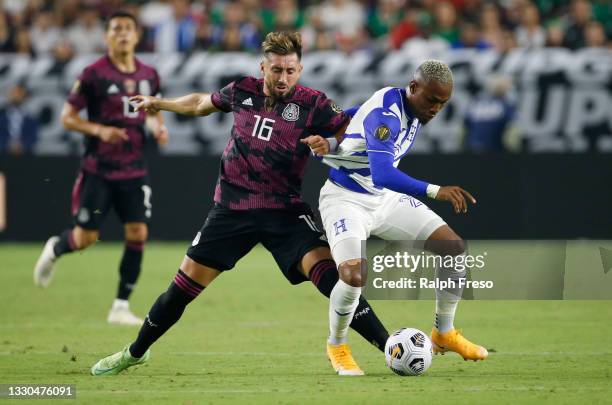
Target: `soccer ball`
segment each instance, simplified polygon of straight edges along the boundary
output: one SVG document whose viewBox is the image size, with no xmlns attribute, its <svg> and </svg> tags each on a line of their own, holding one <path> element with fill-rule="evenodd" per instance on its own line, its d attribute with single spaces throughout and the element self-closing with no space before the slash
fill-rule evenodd
<svg viewBox="0 0 612 405">
<path fill-rule="evenodd" d="M 428 336 L 423 332 L 417 329 L 411 328 L 402 328 L 391 335 L 388 339 L 385 346 L 385 357 L 387 366 L 395 373 L 402 376 L 415 375 L 419 375 L 423 373 L 431 366 L 432 358 L 432 344 Z"/>
</svg>

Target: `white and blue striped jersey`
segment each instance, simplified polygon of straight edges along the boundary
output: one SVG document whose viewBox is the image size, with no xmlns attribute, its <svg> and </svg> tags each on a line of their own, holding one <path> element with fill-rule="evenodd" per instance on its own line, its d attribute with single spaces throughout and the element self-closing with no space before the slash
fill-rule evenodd
<svg viewBox="0 0 612 405">
<path fill-rule="evenodd" d="M 383 189 L 375 186 L 372 181 L 368 153 L 387 153 L 393 155 L 395 168 L 399 165 L 400 160 L 410 149 L 421 126 L 419 120 L 410 113 L 406 104 L 406 90 L 401 88 L 387 87 L 377 91 L 357 110 L 345 132 L 344 138 L 335 153 L 325 155 L 322 161 L 331 167 L 329 175 L 330 180 L 348 189 L 362 193 L 381 194 Z"/>
</svg>

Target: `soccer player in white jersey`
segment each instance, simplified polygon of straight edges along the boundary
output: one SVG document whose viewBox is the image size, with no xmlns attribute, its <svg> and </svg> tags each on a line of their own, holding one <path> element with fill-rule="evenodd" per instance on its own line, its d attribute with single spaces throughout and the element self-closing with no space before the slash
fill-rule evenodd
<svg viewBox="0 0 612 405">
<path fill-rule="evenodd" d="M 365 259 L 362 255 L 361 243 L 372 235 L 388 240 L 424 241 L 424 249 L 439 255 L 464 255 L 465 243 L 436 213 L 412 197 L 426 197 L 452 202 L 455 213 L 467 213 L 467 201 L 477 203 L 471 194 L 457 186 L 440 186 L 412 178 L 397 168 L 400 160 L 410 149 L 420 129 L 442 109 L 451 96 L 453 85 L 452 73 L 446 63 L 428 59 L 418 67 L 407 88 L 386 87 L 378 91 L 357 110 L 337 150 L 323 157 L 323 162 L 331 166 L 329 179 L 321 189 L 319 207 L 334 259 L 338 266 L 339 280 L 332 291 L 330 299 L 330 334 L 327 346 L 327 353 L 336 372 L 341 375 L 363 375 L 362 371 L 352 357 L 347 340 L 348 328 L 365 282 Z M 454 327 L 453 322 L 456 308 L 461 296 L 461 289 L 436 290 L 436 314 L 432 337 L 435 352 L 455 351 L 467 360 L 484 360 L 488 354 L 486 349 L 467 340 Z M 438 279 L 458 279 L 464 277 L 466 273 L 447 268 L 436 269 Z"/>
</svg>

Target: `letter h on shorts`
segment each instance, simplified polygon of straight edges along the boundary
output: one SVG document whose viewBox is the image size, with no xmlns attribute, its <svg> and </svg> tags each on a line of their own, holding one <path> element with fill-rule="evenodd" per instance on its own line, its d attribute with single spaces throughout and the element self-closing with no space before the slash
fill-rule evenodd
<svg viewBox="0 0 612 405">
<path fill-rule="evenodd" d="M 346 223 L 344 218 L 334 223 L 335 232 L 335 236 L 337 236 L 341 233 L 343 233 L 347 231 Z"/>
</svg>

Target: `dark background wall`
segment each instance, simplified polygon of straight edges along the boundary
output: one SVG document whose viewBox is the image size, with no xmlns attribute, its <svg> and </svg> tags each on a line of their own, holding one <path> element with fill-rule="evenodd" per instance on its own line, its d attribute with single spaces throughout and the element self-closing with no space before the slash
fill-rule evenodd
<svg viewBox="0 0 612 405">
<path fill-rule="evenodd" d="M 451 154 L 447 155 L 416 155 L 404 160 L 400 167 L 412 176 L 443 185 L 459 185 L 473 193 L 479 202 L 466 215 L 456 215 L 452 212 L 450 204 L 428 200 L 427 204 L 445 219 L 461 236 L 471 239 L 541 239 L 591 238 L 612 239 L 612 154 L 585 154 L 563 155 L 556 154 L 494 155 Z M 80 163 L 75 157 L 28 157 L 14 158 L 0 157 L 0 172 L 5 174 L 7 186 L 7 228 L 0 235 L 0 240 L 43 240 L 70 225 L 70 192 Z M 218 169 L 218 157 L 172 157 L 152 156 L 149 161 L 151 183 L 153 190 L 153 219 L 151 223 L 151 239 L 172 240 L 190 240 L 201 226 L 210 207 Z M 309 166 L 304 185 L 304 198 L 316 208 L 318 192 L 325 179 L 326 168 L 314 160 Z M 113 214 L 102 229 L 101 239 L 117 239 L 122 237 L 121 228 Z"/>
</svg>

